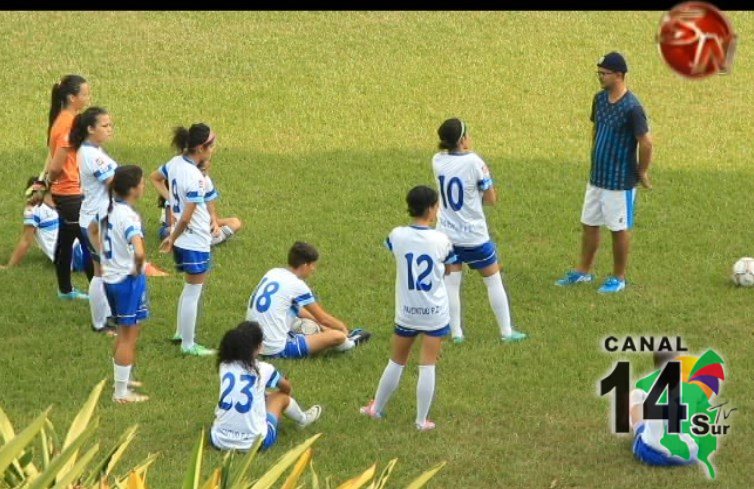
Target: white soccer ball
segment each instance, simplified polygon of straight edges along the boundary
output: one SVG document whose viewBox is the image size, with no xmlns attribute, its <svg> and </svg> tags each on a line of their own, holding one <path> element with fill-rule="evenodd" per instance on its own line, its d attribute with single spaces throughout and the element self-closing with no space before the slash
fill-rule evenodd
<svg viewBox="0 0 754 489">
<path fill-rule="evenodd" d="M 297 318 L 294 322 L 291 329 L 294 333 L 298 334 L 311 335 L 322 331 L 321 326 L 316 322 L 312 320 L 304 318 Z"/>
<path fill-rule="evenodd" d="M 748 257 L 743 257 L 736 262 L 733 266 L 732 275 L 732 279 L 735 284 L 739 286 L 746 287 L 754 286 L 754 258 Z"/>
</svg>

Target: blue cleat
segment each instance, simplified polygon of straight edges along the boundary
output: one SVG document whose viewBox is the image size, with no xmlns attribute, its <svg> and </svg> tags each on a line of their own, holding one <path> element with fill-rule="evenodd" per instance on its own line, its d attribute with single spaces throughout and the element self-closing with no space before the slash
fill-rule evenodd
<svg viewBox="0 0 754 489">
<path fill-rule="evenodd" d="M 564 287 L 580 283 L 591 283 L 595 278 L 593 274 L 585 273 L 578 271 L 568 271 L 564 277 L 556 281 L 555 285 Z"/>
<path fill-rule="evenodd" d="M 610 293 L 616 293 L 621 291 L 625 289 L 626 285 L 625 281 L 613 276 L 609 276 L 605 281 L 601 287 L 598 290 L 599 293 L 607 294 Z"/>
<path fill-rule="evenodd" d="M 75 299 L 83 300 L 87 300 L 89 299 L 88 295 L 74 288 L 70 292 L 66 293 L 61 293 L 63 292 L 58 291 L 58 298 L 65 300 L 77 300 Z"/>
</svg>

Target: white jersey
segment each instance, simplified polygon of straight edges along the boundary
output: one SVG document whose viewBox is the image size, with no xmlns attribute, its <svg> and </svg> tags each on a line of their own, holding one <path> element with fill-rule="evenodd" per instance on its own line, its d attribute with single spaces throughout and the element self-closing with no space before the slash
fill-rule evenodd
<svg viewBox="0 0 754 489">
<path fill-rule="evenodd" d="M 447 236 L 440 232 L 427 227 L 415 226 L 404 226 L 393 229 L 384 243 L 396 258 L 395 305 L 395 323 L 402 327 L 422 331 L 432 331 L 448 326 L 450 321 L 448 297 L 444 282 L 445 264 L 457 262 L 452 243 Z"/>
<path fill-rule="evenodd" d="M 160 170 L 167 180 L 170 196 L 170 207 L 176 223 L 180 220 L 186 202 L 195 203 L 196 207 L 187 228 L 176 240 L 174 245 L 184 249 L 203 252 L 209 252 L 211 247 L 211 218 L 206 205 L 206 196 L 208 192 L 208 186 L 207 179 L 190 159 L 182 155 L 178 155 L 162 166 Z"/>
<path fill-rule="evenodd" d="M 259 372 L 250 371 L 237 362 L 223 363 L 219 366 L 220 386 L 219 399 L 215 412 L 215 419 L 211 429 L 211 435 L 214 445 L 223 450 L 249 450 L 260 436 L 263 440 L 267 433 L 265 394 L 265 388 L 275 388 L 282 377 L 270 363 L 259 361 L 255 363 Z"/>
<path fill-rule="evenodd" d="M 59 217 L 57 211 L 53 208 L 44 203 L 34 206 L 27 206 L 24 210 L 24 225 L 36 227 L 35 238 L 37 243 L 44 253 L 53 261 L 58 234 L 59 224 Z"/>
<path fill-rule="evenodd" d="M 649 446 L 671 458 L 676 458 L 680 461 L 686 461 L 679 457 L 672 455 L 669 449 L 661 444 L 661 440 L 665 435 L 667 428 L 667 420 L 644 419 L 639 425 L 634 427 L 638 431 L 639 426 L 645 426 L 640 436 L 643 442 Z M 697 460 L 699 447 L 693 437 L 685 433 L 678 433 L 679 439 L 686 444 L 689 450 L 689 460 Z M 630 393 L 629 409 L 633 409 L 636 405 L 643 405 L 648 396 L 647 392 L 637 388 Z"/>
<path fill-rule="evenodd" d="M 139 215 L 127 203 L 115 199 L 112 210 L 107 216 L 107 229 L 103 229 L 104 217 L 98 215 L 102 245 L 102 251 L 100 258 L 103 271 L 103 282 L 112 284 L 122 282 L 129 274 L 136 274 L 132 241 L 136 237 L 143 237 L 141 222 Z"/>
<path fill-rule="evenodd" d="M 482 202 L 483 192 L 493 186 L 488 168 L 482 159 L 475 153 L 454 153 L 442 152 L 434 155 L 432 165 L 441 198 L 441 203 L 438 219 L 437 229 L 446 233 L 455 246 L 470 247 L 480 246 L 490 240 Z"/>
<path fill-rule="evenodd" d="M 298 316 L 300 308 L 315 302 L 316 300 L 311 290 L 306 283 L 289 270 L 284 268 L 275 268 L 267 272 L 257 286 L 250 298 L 247 309 L 246 320 L 256 321 L 260 324 L 264 337 L 263 347 L 261 353 L 265 355 L 273 355 L 280 352 L 284 349 L 294 319 Z"/>
<path fill-rule="evenodd" d="M 115 161 L 106 154 L 102 148 L 85 142 L 76 153 L 79 162 L 81 186 L 84 197 L 79 214 L 79 225 L 86 229 L 97 214 L 104 215 L 109 204 L 109 196 L 107 180 L 114 176 L 114 172 L 118 165 Z"/>
</svg>

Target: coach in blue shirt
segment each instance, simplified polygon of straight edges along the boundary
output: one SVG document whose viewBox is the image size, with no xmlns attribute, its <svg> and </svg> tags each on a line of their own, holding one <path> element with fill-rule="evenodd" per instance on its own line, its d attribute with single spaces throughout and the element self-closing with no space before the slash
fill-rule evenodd
<svg viewBox="0 0 754 489">
<path fill-rule="evenodd" d="M 590 179 L 587 186 L 581 219 L 583 226 L 581 263 L 577 269 L 569 272 L 555 284 L 562 286 L 591 282 L 595 279 L 592 270 L 600 239 L 600 226 L 606 226 L 612 233 L 614 265 L 612 275 L 607 278 L 598 291 L 602 293 L 617 293 L 626 288 L 625 276 L 630 242 L 629 230 L 633 227 L 636 186 L 640 183 L 644 188 L 651 189 L 648 171 L 652 156 L 652 142 L 645 112 L 639 100 L 626 86 L 625 77 L 628 70 L 624 57 L 615 51 L 600 58 L 597 72 L 602 89 L 593 99 L 590 119 L 594 123 Z"/>
</svg>

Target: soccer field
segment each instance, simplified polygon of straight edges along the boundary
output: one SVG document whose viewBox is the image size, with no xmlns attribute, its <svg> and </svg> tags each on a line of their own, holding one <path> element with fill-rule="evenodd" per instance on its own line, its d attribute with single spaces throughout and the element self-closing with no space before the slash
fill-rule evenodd
<svg viewBox="0 0 754 489">
<path fill-rule="evenodd" d="M 617 359 L 631 359 L 634 377 L 652 366 L 649 354 L 607 355 L 601 341 L 607 335 L 681 335 L 695 355 L 711 347 L 725 356 L 727 378 L 720 397 L 739 409 L 715 457 L 718 487 L 751 488 L 754 455 L 746 440 L 753 435 L 752 324 L 754 289 L 735 289 L 728 274 L 735 259 L 754 254 L 750 225 L 754 196 L 747 185 L 754 180 L 750 157 L 754 115 L 754 14 L 729 12 L 740 40 L 732 74 L 699 81 L 684 80 L 665 67 L 654 40 L 661 12 L 339 13 L 0 13 L 0 17 L 3 92 L 0 206 L 0 262 L 6 263 L 22 228 L 23 184 L 43 168 L 50 86 L 66 73 L 80 73 L 91 82 L 93 104 L 107 107 L 116 122 L 116 137 L 107 149 L 119 164 L 134 163 L 151 172 L 171 157 L 171 127 L 203 121 L 219 134 L 212 175 L 221 194 L 218 211 L 243 218 L 247 228 L 214 252 L 214 267 L 205 293 L 197 340 L 215 347 L 225 331 L 243 320 L 248 296 L 266 270 L 284 264 L 288 248 L 296 239 L 315 243 L 323 256 L 310 284 L 328 311 L 373 333 L 372 341 L 352 352 L 303 362 L 275 361 L 291 379 L 300 405 L 323 404 L 323 418 L 303 432 L 283 419 L 278 446 L 256 459 L 254 473 L 260 473 L 288 449 L 321 431 L 314 458 L 318 474 L 340 482 L 377 462 L 399 459 L 391 484 L 398 488 L 441 461 L 449 462 L 429 485 L 436 488 L 559 487 L 710 487 L 700 467 L 667 470 L 646 468 L 631 457 L 631 438 L 610 433 L 610 400 L 598 397 L 598 383 Z M 148 475 L 151 488 L 179 488 L 197 435 L 211 424 L 219 389 L 213 358 L 183 358 L 167 340 L 172 334 L 183 277 L 173 272 L 171 256 L 158 253 L 156 192 L 150 186 L 139 208 L 147 226 L 148 257 L 172 276 L 149 279 L 152 313 L 139 342 L 137 373 L 152 400 L 142 405 L 118 406 L 111 402 L 111 340 L 90 332 L 88 304 L 58 301 L 53 265 L 35 248 L 20 268 L 0 271 L 0 404 L 19 428 L 51 404 L 55 426 L 66 427 L 95 383 L 109 379 L 99 409 L 103 449 L 136 421 L 141 427 L 121 466 L 122 471 L 158 451 L 160 456 Z M 464 272 L 465 344 L 445 344 L 431 416 L 439 428 L 422 434 L 414 430 L 416 362 L 409 365 L 384 422 L 376 423 L 358 414 L 358 408 L 370 400 L 388 357 L 394 310 L 394 261 L 381 243 L 391 228 L 408 222 L 403 197 L 414 184 L 433 184 L 431 162 L 441 121 L 457 115 L 469 123 L 475 150 L 486 160 L 496 181 L 500 203 L 485 211 L 506 272 L 516 323 L 531 339 L 517 345 L 502 345 L 480 276 Z M 591 96 L 599 89 L 595 63 L 610 50 L 623 51 L 629 63 L 628 84 L 646 107 L 655 144 L 651 191 L 638 190 L 636 222 L 626 293 L 605 297 L 596 293 L 597 285 L 562 290 L 552 283 L 577 260 L 581 230 L 579 219 L 589 169 Z M 610 239 L 605 230 L 596 269 L 600 280 L 611 272 Z M 205 448 L 205 474 L 221 460 L 220 453 Z M 85 276 L 76 274 L 75 285 L 85 289 Z"/>
</svg>

